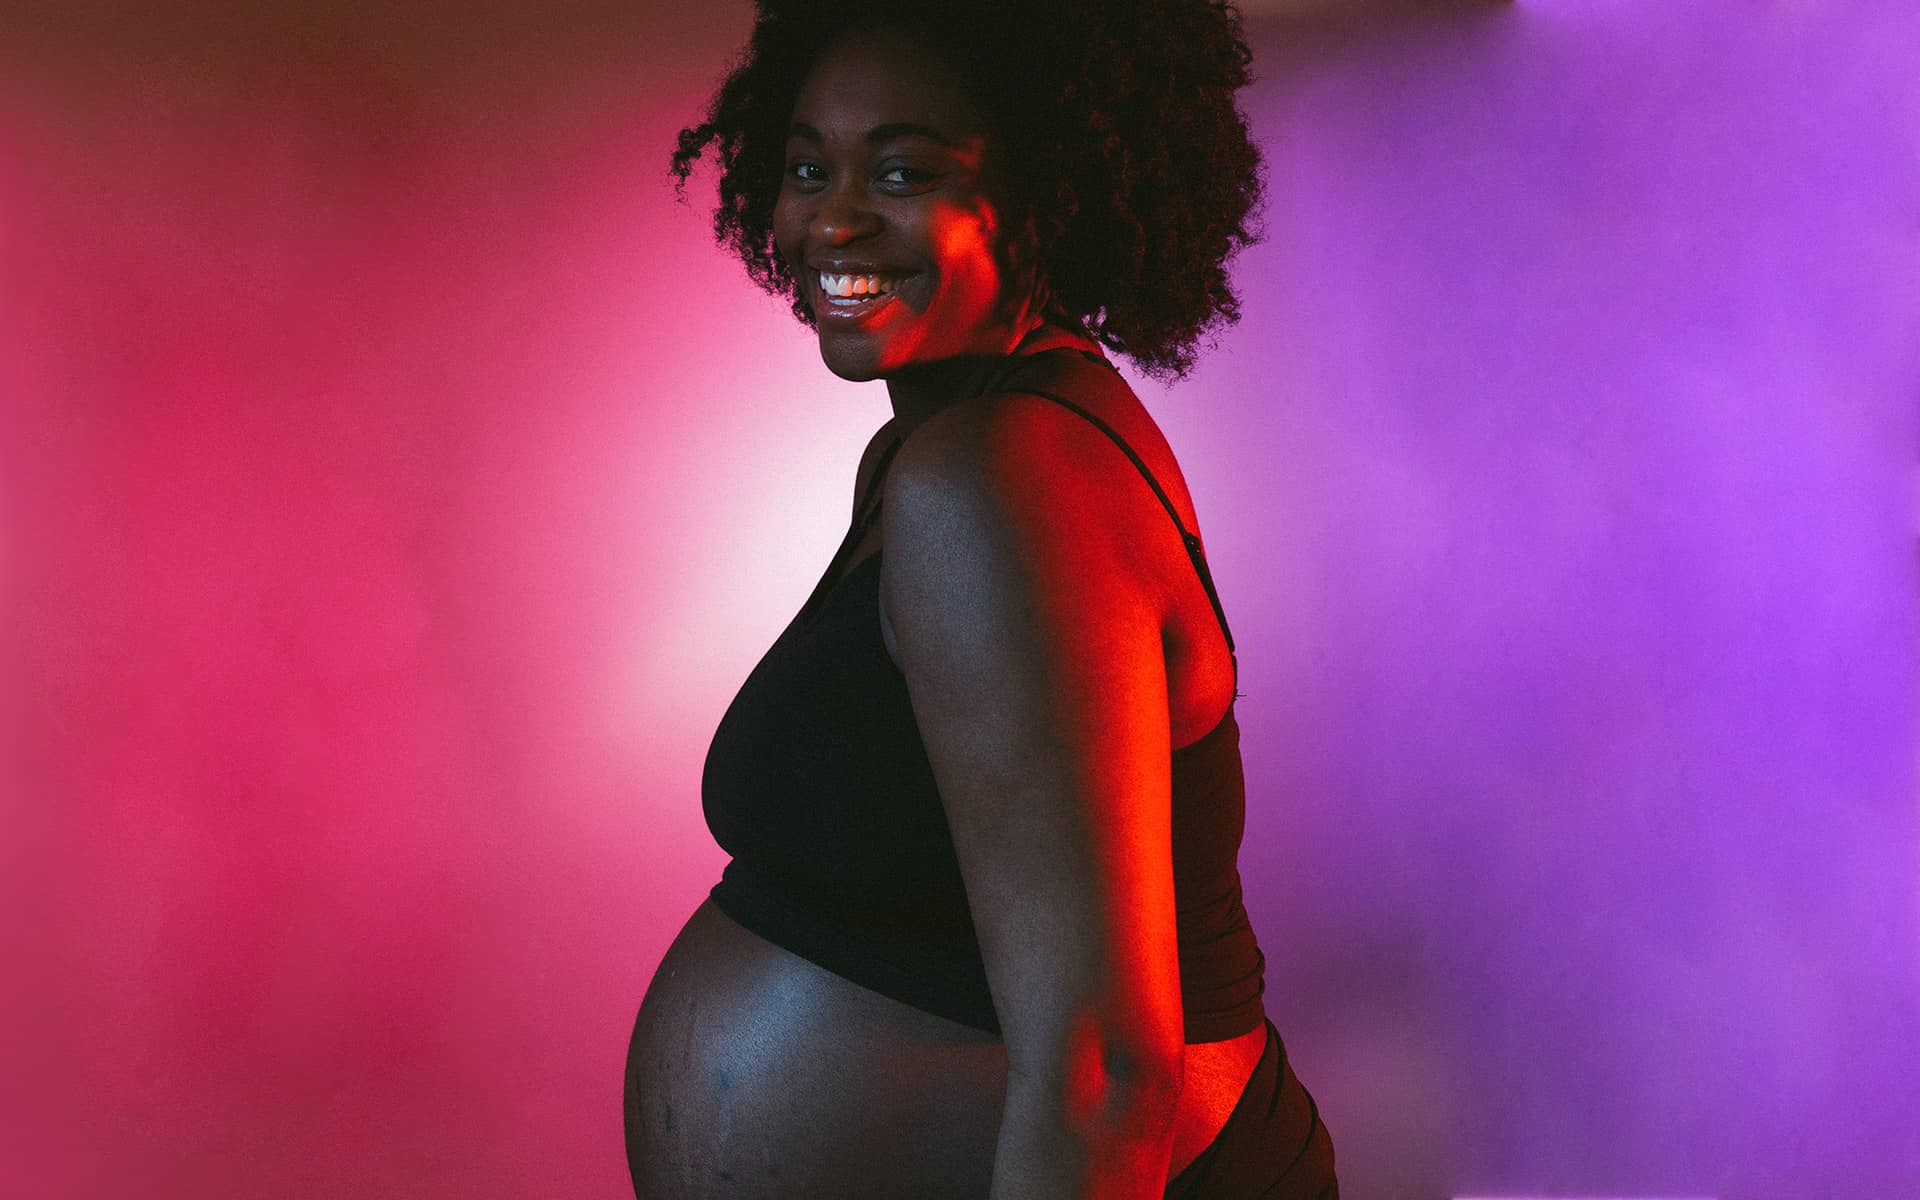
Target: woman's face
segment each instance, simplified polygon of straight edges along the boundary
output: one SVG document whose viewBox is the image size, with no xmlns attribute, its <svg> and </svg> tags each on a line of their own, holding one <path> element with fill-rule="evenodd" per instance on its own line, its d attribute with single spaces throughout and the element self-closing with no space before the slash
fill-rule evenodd
<svg viewBox="0 0 1920 1200">
<path fill-rule="evenodd" d="M 995 252 L 1002 234 L 999 209 L 990 194 L 993 148 L 980 116 L 950 68 L 910 39 L 895 33 L 861 32 L 840 39 L 818 60 L 796 100 L 786 147 L 785 173 L 775 208 L 775 241 L 817 323 L 822 358 L 835 374 L 854 381 L 886 377 L 906 366 L 960 355 L 1005 353 L 1015 339 L 1022 306 L 1001 303 L 1007 290 Z"/>
</svg>

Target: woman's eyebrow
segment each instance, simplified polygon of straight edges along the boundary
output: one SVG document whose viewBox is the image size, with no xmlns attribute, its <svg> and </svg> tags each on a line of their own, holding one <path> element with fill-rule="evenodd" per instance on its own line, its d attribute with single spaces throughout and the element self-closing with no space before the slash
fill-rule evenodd
<svg viewBox="0 0 1920 1200">
<path fill-rule="evenodd" d="M 907 137 L 920 137 L 935 141 L 943 145 L 953 146 L 952 140 L 935 128 L 923 124 L 908 122 L 897 122 L 878 125 L 867 131 L 865 139 L 870 145 Z M 789 129 L 788 136 L 818 142 L 823 140 L 819 131 L 810 125 L 796 122 Z"/>
</svg>

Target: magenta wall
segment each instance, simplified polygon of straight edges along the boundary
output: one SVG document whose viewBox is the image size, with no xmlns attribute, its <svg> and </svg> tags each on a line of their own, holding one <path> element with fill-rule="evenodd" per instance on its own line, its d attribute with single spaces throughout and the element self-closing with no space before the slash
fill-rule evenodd
<svg viewBox="0 0 1920 1200">
<path fill-rule="evenodd" d="M 699 764 L 731 692 L 810 587 L 844 526 L 851 459 L 887 411 L 883 390 L 834 381 L 779 305 L 753 292 L 664 185 L 663 151 L 747 29 L 748 9 L 653 16 L 627 5 L 556 20 L 503 1 L 485 18 L 420 4 L 404 19 L 309 3 L 251 23 L 38 15 L 0 74 L 0 752 L 0 1194 L 45 1198 L 622 1196 L 618 1074 L 631 1016 L 661 951 L 722 864 L 699 819 Z M 1920 128 L 1920 20 L 1896 4 L 1572 1 L 1319 22 L 1261 19 L 1251 109 L 1271 161 L 1270 240 L 1241 261 L 1247 316 L 1185 385 L 1140 388 L 1184 459 L 1240 647 L 1248 782 L 1247 895 L 1271 962 L 1270 1008 L 1336 1133 L 1348 1195 L 1887 1197 L 1920 1194 L 1920 834 L 1915 791 Z"/>
</svg>

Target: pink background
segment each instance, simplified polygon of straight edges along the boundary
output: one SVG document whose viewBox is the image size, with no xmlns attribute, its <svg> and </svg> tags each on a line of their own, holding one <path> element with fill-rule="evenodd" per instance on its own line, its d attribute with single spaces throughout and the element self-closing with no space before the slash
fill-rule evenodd
<svg viewBox="0 0 1920 1200">
<path fill-rule="evenodd" d="M 804 332 L 710 245 L 702 206 L 673 203 L 663 160 L 750 24 L 744 6 L 491 3 L 352 8 L 337 2 L 135 19 L 106 7 L 28 5 L 0 42 L 0 819 L 0 1194 L 24 1197 L 621 1197 L 619 1085 L 626 1032 L 656 960 L 722 866 L 697 804 L 701 758 L 733 689 L 810 588 L 844 528 L 853 456 L 888 411 L 884 390 L 829 377 Z M 1545 0 L 1501 8 L 1374 9 L 1347 22 L 1260 15 L 1249 109 L 1271 164 L 1270 239 L 1239 262 L 1247 315 L 1185 384 L 1139 388 L 1183 458 L 1239 647 L 1248 779 L 1247 900 L 1270 961 L 1268 1006 L 1334 1131 L 1349 1196 L 1586 1195 L 1799 1198 L 1920 1196 L 1920 824 L 1916 812 L 1915 330 L 1920 327 L 1920 17 L 1899 3 Z"/>
</svg>

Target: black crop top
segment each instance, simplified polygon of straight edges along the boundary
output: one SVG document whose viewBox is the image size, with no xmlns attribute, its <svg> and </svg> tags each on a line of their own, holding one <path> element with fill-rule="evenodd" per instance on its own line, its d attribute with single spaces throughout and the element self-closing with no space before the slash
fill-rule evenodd
<svg viewBox="0 0 1920 1200">
<path fill-rule="evenodd" d="M 878 993 L 986 1032 L 1000 1030 L 946 817 L 902 676 L 883 645 L 878 616 L 879 552 L 870 554 L 830 588 L 826 582 L 878 513 L 877 502 L 853 526 L 799 618 L 754 667 L 716 729 L 702 773 L 703 810 L 712 836 L 732 857 L 710 897 L 721 912 L 765 939 Z M 1242 903 L 1237 857 L 1244 829 L 1244 785 L 1237 723 L 1232 702 L 1213 730 L 1171 754 L 1172 854 L 1185 1037 L 1189 1044 L 1227 1040 L 1263 1025 L 1264 959 Z M 1173 518 L 1232 651 L 1232 639 L 1199 546 L 1137 454 L 1099 417 L 1058 395 L 1005 385 L 998 389 L 1056 400 L 1096 424 L 1128 454 Z M 1127 386 L 1101 355 L 1075 350 L 1103 367 L 1104 380 L 1089 377 L 1087 386 Z M 873 500 L 898 442 L 881 459 L 860 508 Z"/>
</svg>

